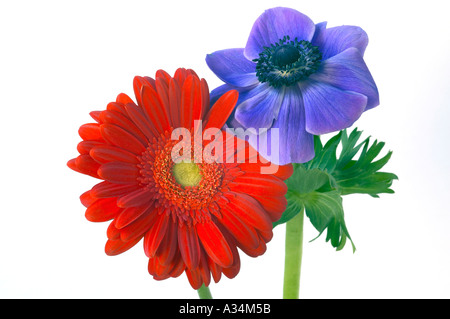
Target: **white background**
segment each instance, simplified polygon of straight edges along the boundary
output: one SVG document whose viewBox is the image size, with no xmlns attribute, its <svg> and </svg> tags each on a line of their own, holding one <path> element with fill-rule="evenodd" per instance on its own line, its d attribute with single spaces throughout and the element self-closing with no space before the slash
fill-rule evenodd
<svg viewBox="0 0 450 319">
<path fill-rule="evenodd" d="M 308 220 L 305 226 L 305 239 L 301 285 L 301 298 L 450 298 L 450 251 L 449 180 L 450 22 L 444 1 L 234 1 L 1 1 L 0 6 L 0 140 L 1 144 L 0 169 L 0 298 L 198 298 L 185 276 L 160 282 L 154 281 L 147 272 L 147 259 L 140 244 L 120 256 L 108 257 L 104 254 L 107 223 L 89 223 L 77 196 L 98 182 L 92 178 L 71 171 L 65 163 L 77 155 L 78 126 L 91 121 L 88 113 L 93 110 L 101 110 L 121 92 L 131 95 L 133 75 L 154 75 L 159 68 L 172 73 L 179 67 L 192 68 L 208 81 L 211 89 L 221 84 L 204 63 L 205 55 L 216 50 L 244 46 L 253 23 L 264 10 L 276 6 L 288 6 L 305 13 L 316 22 L 327 21 L 329 26 L 348 24 L 361 26 L 369 35 L 370 41 L 365 58 L 379 88 L 382 105 L 362 115 L 357 125 L 365 134 L 386 142 L 386 151 L 394 150 L 392 159 L 383 170 L 396 173 L 401 180 L 394 182 L 395 195 L 381 195 L 380 199 L 355 195 L 344 198 L 347 226 L 358 250 L 353 255 L 350 245 L 338 253 L 322 237 L 310 243 L 317 234 Z M 242 255 L 242 268 L 234 280 L 223 279 L 217 284 L 210 284 L 214 298 L 281 298 L 285 227 L 279 226 L 266 254 L 256 259 Z"/>
</svg>

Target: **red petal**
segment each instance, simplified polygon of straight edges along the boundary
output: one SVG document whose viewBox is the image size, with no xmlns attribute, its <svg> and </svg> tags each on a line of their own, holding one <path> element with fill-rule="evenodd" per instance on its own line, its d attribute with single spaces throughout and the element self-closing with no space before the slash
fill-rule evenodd
<svg viewBox="0 0 450 319">
<path fill-rule="evenodd" d="M 132 120 L 135 124 L 147 138 L 150 142 L 155 136 L 159 136 L 159 133 L 154 125 L 150 123 L 146 116 L 141 108 L 133 104 L 127 104 L 125 107 L 127 113 Z"/>
<path fill-rule="evenodd" d="M 133 135 L 143 144 L 145 145 L 148 143 L 148 139 L 146 137 L 134 123 L 127 116 L 115 111 L 103 111 L 100 116 L 103 123 L 113 124 L 120 127 Z M 125 114 L 127 114 L 125 108 L 124 109 Z"/>
<path fill-rule="evenodd" d="M 97 123 L 88 123 L 81 126 L 80 127 L 78 131 L 80 137 L 84 140 L 94 140 L 100 141 L 104 140 L 100 132 L 100 125 Z"/>
<path fill-rule="evenodd" d="M 155 90 L 151 87 L 147 86 L 143 86 L 141 93 L 142 103 L 143 109 L 148 119 L 150 119 L 151 123 L 157 128 L 158 132 L 162 133 L 166 131 L 170 131 L 170 125 L 168 115 L 159 98 Z"/>
<path fill-rule="evenodd" d="M 180 254 L 178 254 L 174 259 L 172 263 L 173 264 L 173 268 L 169 271 L 168 276 L 173 277 L 175 277 L 174 278 L 179 276 L 183 273 L 186 268 L 186 266 Z"/>
<path fill-rule="evenodd" d="M 230 279 L 234 278 L 239 272 L 240 270 L 240 258 L 238 253 L 237 250 L 235 250 L 233 256 L 233 258 L 235 261 L 231 267 L 225 268 L 222 269 L 223 274 Z"/>
<path fill-rule="evenodd" d="M 230 189 L 236 192 L 240 192 L 251 195 L 268 196 L 284 196 L 287 191 L 287 185 L 283 181 L 276 177 L 272 175 L 266 175 L 255 173 L 246 173 L 235 178 L 232 183 L 228 184 Z"/>
<path fill-rule="evenodd" d="M 104 222 L 113 219 L 121 210 L 121 208 L 117 206 L 117 198 L 106 198 L 104 199 L 99 199 L 90 205 L 87 209 L 85 215 L 86 219 L 92 222 Z"/>
<path fill-rule="evenodd" d="M 197 267 L 199 263 L 200 259 L 200 248 L 196 231 L 194 227 L 186 225 L 180 225 L 178 229 L 178 244 L 181 255 L 188 269 L 193 269 Z"/>
<path fill-rule="evenodd" d="M 146 210 L 141 216 L 132 223 L 125 227 L 120 230 L 120 236 L 121 240 L 126 241 L 134 240 L 135 238 L 142 237 L 151 227 L 155 219 L 158 215 L 158 211 L 152 206 Z"/>
<path fill-rule="evenodd" d="M 80 200 L 83 206 L 88 207 L 94 203 L 97 199 L 98 198 L 93 197 L 91 191 L 87 191 L 80 196 Z"/>
<path fill-rule="evenodd" d="M 139 242 L 141 238 L 138 238 L 131 241 L 123 242 L 125 241 L 119 240 L 108 240 L 105 246 L 105 253 L 109 256 L 114 256 L 122 253 L 126 251 L 131 248 Z"/>
<path fill-rule="evenodd" d="M 197 269 L 188 269 L 190 268 L 186 269 L 186 273 L 188 280 L 190 284 L 193 289 L 197 290 L 202 286 L 203 282 L 201 274 L 199 270 Z"/>
<path fill-rule="evenodd" d="M 124 115 L 125 117 L 127 114 L 127 113 L 125 109 L 125 105 L 121 103 L 114 102 L 110 102 L 109 104 L 108 102 L 107 109 L 109 111 L 116 112 Z"/>
<path fill-rule="evenodd" d="M 241 220 L 257 229 L 267 231 L 272 230 L 272 221 L 268 215 L 261 206 L 258 201 L 246 194 L 229 192 L 225 194 L 229 200 L 228 206 Z"/>
<path fill-rule="evenodd" d="M 117 102 L 125 105 L 129 103 L 134 103 L 134 102 L 127 94 L 121 93 L 117 96 L 116 101 Z"/>
<path fill-rule="evenodd" d="M 202 79 L 201 80 L 201 85 L 202 105 L 202 111 L 200 119 L 203 119 L 206 115 L 210 108 L 210 97 L 209 88 L 207 83 L 206 80 Z"/>
<path fill-rule="evenodd" d="M 200 80 L 195 76 L 191 75 L 186 78 L 182 87 L 181 94 L 181 126 L 189 129 L 194 127 L 194 120 L 198 120 L 201 119 L 202 109 L 202 94 L 200 84 Z"/>
<path fill-rule="evenodd" d="M 122 162 L 110 162 L 108 163 L 102 164 L 98 170 L 98 173 L 101 178 L 112 183 L 123 184 L 137 184 L 138 182 L 137 178 L 141 175 L 138 168 L 135 164 L 126 163 Z"/>
<path fill-rule="evenodd" d="M 197 77 L 198 79 L 198 76 L 195 71 L 191 69 L 187 69 L 186 71 L 188 75 L 193 75 Z"/>
<path fill-rule="evenodd" d="M 231 114 L 237 102 L 239 94 L 236 90 L 231 90 L 222 95 L 212 107 L 206 116 L 206 124 L 204 128 L 205 130 L 209 128 L 215 128 L 222 129 L 222 128 Z"/>
<path fill-rule="evenodd" d="M 104 163 L 116 161 L 119 162 L 124 162 L 136 164 L 140 162 L 139 161 L 136 155 L 130 152 L 115 146 L 110 145 L 106 144 L 101 144 L 103 145 L 98 145 L 91 149 L 89 153 L 90 156 L 100 163 Z"/>
<path fill-rule="evenodd" d="M 240 163 L 249 162 L 259 153 L 255 152 L 257 151 L 251 152 L 250 151 L 249 143 L 237 137 L 236 136 L 225 131 L 223 135 L 225 147 L 224 154 L 224 163 Z"/>
<path fill-rule="evenodd" d="M 67 162 L 67 166 L 71 169 L 77 172 L 81 173 L 77 167 L 76 166 L 76 158 L 72 159 Z"/>
<path fill-rule="evenodd" d="M 245 223 L 231 210 L 226 206 L 221 207 L 222 218 L 217 219 L 241 245 L 251 248 L 254 248 L 258 246 L 259 242 L 259 237 L 257 233 L 254 228 L 250 226 Z"/>
<path fill-rule="evenodd" d="M 150 84 L 151 87 L 155 88 L 155 80 L 153 78 L 146 76 L 144 76 L 145 81 Z"/>
<path fill-rule="evenodd" d="M 149 257 L 153 257 L 158 249 L 161 242 L 166 234 L 169 222 L 170 217 L 164 213 L 159 215 L 150 231 L 145 234 L 144 241 L 144 250 L 148 258 Z"/>
<path fill-rule="evenodd" d="M 118 206 L 123 207 L 132 207 L 141 206 L 146 204 L 153 200 L 154 200 L 153 192 L 146 188 L 141 188 L 123 196 L 118 199 Z"/>
<path fill-rule="evenodd" d="M 99 178 L 98 174 L 98 170 L 100 166 L 100 164 L 96 162 L 93 158 L 88 155 L 79 155 L 75 160 L 75 164 L 78 171 L 84 174 L 86 174 L 96 178 Z"/>
<path fill-rule="evenodd" d="M 168 79 L 163 78 L 158 76 L 156 76 L 155 87 L 156 85 L 156 90 L 161 102 L 161 104 L 165 111 L 169 124 L 170 127 L 172 127 L 170 108 L 169 97 L 169 82 L 170 78 Z"/>
<path fill-rule="evenodd" d="M 196 229 L 200 240 L 205 250 L 212 260 L 220 266 L 225 268 L 231 266 L 233 262 L 233 255 L 231 250 L 227 241 L 221 232 L 215 224 L 209 220 L 208 222 L 196 224 Z"/>
<path fill-rule="evenodd" d="M 107 229 L 107 238 L 111 240 L 116 240 L 120 239 L 120 231 L 115 227 L 115 223 L 113 220 L 109 225 Z"/>
<path fill-rule="evenodd" d="M 291 164 L 286 164 L 288 165 L 283 165 L 279 166 L 277 172 L 273 174 L 275 176 L 283 180 L 290 178 L 293 173 L 293 165 Z"/>
<path fill-rule="evenodd" d="M 211 276 L 208 264 L 207 258 L 208 258 L 207 254 L 203 251 L 201 252 L 201 256 L 200 263 L 198 269 L 200 273 L 203 283 L 205 286 L 209 286 L 211 278 Z"/>
<path fill-rule="evenodd" d="M 168 270 L 167 268 L 169 267 L 161 267 L 163 266 L 159 263 L 158 258 L 150 258 L 148 262 L 148 271 L 152 276 L 157 277 L 161 279 L 166 279 L 168 278 L 167 274 Z"/>
<path fill-rule="evenodd" d="M 177 258 L 177 263 L 173 263 L 169 264 L 166 265 L 161 263 L 161 260 L 157 257 L 153 257 L 149 259 L 148 268 L 149 273 L 154 276 L 154 279 L 159 280 L 161 280 L 169 278 L 174 270 L 174 268 L 178 266 L 179 261 Z"/>
<path fill-rule="evenodd" d="M 222 272 L 222 268 L 213 261 L 212 260 L 209 256 L 205 256 L 207 257 L 208 266 L 215 282 L 217 283 L 220 281 Z"/>
<path fill-rule="evenodd" d="M 269 230 L 259 230 L 260 239 L 261 237 L 266 243 L 270 241 L 273 237 L 273 230 L 271 229 Z"/>
<path fill-rule="evenodd" d="M 221 269 L 223 273 L 229 278 L 233 278 L 239 273 L 240 269 L 240 258 L 239 253 L 237 247 L 235 238 L 225 229 L 223 227 L 221 224 L 217 225 L 230 245 L 231 250 L 233 255 L 233 264 L 229 267 Z"/>
<path fill-rule="evenodd" d="M 160 244 L 156 254 L 158 256 L 159 260 L 163 265 L 167 265 L 171 263 L 174 258 L 177 251 L 178 251 L 177 238 L 177 233 L 178 227 L 175 222 L 169 222 L 169 226 L 168 226 L 166 234 Z"/>
<path fill-rule="evenodd" d="M 263 207 L 267 212 L 271 218 L 272 222 L 274 222 L 280 219 L 287 206 L 287 201 L 285 197 L 286 196 L 269 196 L 265 195 L 265 196 L 252 195 Z"/>
<path fill-rule="evenodd" d="M 78 142 L 77 149 L 80 154 L 86 155 L 89 154 L 90 150 L 94 147 L 100 145 L 104 144 L 103 143 L 99 141 L 93 141 L 89 140 L 87 141 L 83 141 L 79 143 Z"/>
<path fill-rule="evenodd" d="M 101 121 L 99 116 L 100 116 L 101 111 L 93 111 L 88 114 L 97 122 L 100 123 Z"/>
<path fill-rule="evenodd" d="M 249 249 L 248 247 L 241 246 L 243 247 L 239 246 L 240 249 L 249 256 L 252 257 L 257 257 L 265 253 L 266 249 L 267 248 L 264 240 L 260 239 L 259 246 L 253 249 Z"/>
<path fill-rule="evenodd" d="M 170 109 L 169 113 L 171 117 L 171 121 L 172 125 L 173 128 L 177 128 L 181 127 L 181 120 L 180 113 L 181 107 L 181 90 L 178 81 L 172 78 L 169 82 L 169 99 Z"/>
<path fill-rule="evenodd" d="M 142 106 L 142 101 L 141 97 L 142 87 L 145 86 L 154 87 L 154 81 L 153 79 L 148 77 L 144 77 L 136 76 L 133 81 L 133 87 L 134 91 L 138 104 L 138 105 Z"/>
<path fill-rule="evenodd" d="M 182 87 L 187 76 L 190 75 L 185 68 L 178 68 L 175 72 L 174 77 L 173 77 L 177 82 L 180 87 Z"/>
<path fill-rule="evenodd" d="M 131 207 L 123 209 L 121 213 L 119 214 L 115 220 L 115 226 L 117 229 L 121 229 L 129 225 L 136 220 L 146 212 L 149 207 L 150 206 L 143 206 L 139 207 Z"/>
<path fill-rule="evenodd" d="M 157 71 L 155 75 L 155 82 L 159 81 L 157 80 L 164 81 L 167 85 L 172 77 L 165 71 L 161 69 Z"/>
<path fill-rule="evenodd" d="M 262 173 L 263 166 L 264 167 L 268 167 L 271 165 L 276 172 L 270 175 L 273 175 L 281 179 L 281 180 L 285 180 L 289 178 L 292 174 L 293 172 L 293 168 L 292 164 L 278 166 L 278 165 L 271 163 L 263 163 L 260 162 L 256 163 L 243 163 L 239 165 L 239 168 L 244 171 L 249 172 L 258 173 Z"/>
<path fill-rule="evenodd" d="M 119 147 L 129 151 L 137 155 L 142 154 L 146 150 L 146 146 L 138 139 L 133 135 L 127 131 L 115 125 L 109 124 L 101 124 L 101 133 L 105 140 L 111 144 Z"/>
<path fill-rule="evenodd" d="M 137 189 L 138 185 L 118 184 L 111 183 L 107 181 L 104 181 L 98 184 L 97 184 L 91 189 L 91 193 L 93 197 L 100 198 L 117 197 L 128 193 L 133 191 Z"/>
<path fill-rule="evenodd" d="M 166 265 L 161 263 L 161 260 L 157 257 L 150 258 L 148 268 L 150 274 L 152 274 L 155 280 L 162 280 L 166 279 L 170 277 L 177 277 L 182 274 L 186 267 L 180 255 L 175 257 L 172 263 Z M 157 265 L 156 263 L 160 263 Z"/>
</svg>

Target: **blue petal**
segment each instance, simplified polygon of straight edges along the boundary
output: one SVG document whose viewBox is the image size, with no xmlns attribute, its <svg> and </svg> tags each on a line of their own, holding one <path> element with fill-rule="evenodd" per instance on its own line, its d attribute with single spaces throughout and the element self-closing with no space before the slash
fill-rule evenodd
<svg viewBox="0 0 450 319">
<path fill-rule="evenodd" d="M 228 84 L 224 84 L 211 91 L 210 96 L 210 105 L 213 105 L 222 95 L 230 90 L 236 90 L 240 93 L 236 105 L 238 105 L 245 101 L 249 95 L 249 94 L 255 86 L 251 87 L 242 88 L 233 86 Z M 243 128 L 242 124 L 237 121 L 235 117 L 236 107 L 235 108 L 228 119 L 225 127 L 241 127 Z"/>
<path fill-rule="evenodd" d="M 323 60 L 325 60 L 340 53 L 349 48 L 354 47 L 358 49 L 363 56 L 368 43 L 368 37 L 365 31 L 359 27 L 355 26 L 340 26 L 326 29 L 324 28 L 317 28 L 313 39 L 312 44 L 319 47 L 320 51 L 322 52 Z"/>
<path fill-rule="evenodd" d="M 295 10 L 288 8 L 279 7 L 267 10 L 255 21 L 253 26 L 247 43 L 244 52 L 245 57 L 250 60 L 257 59 L 260 53 L 264 51 L 264 47 L 270 47 L 270 45 L 276 43 L 285 36 L 289 36 L 291 39 L 298 38 L 298 40 L 305 40 L 310 41 L 314 34 L 315 26 L 312 20 L 305 15 Z"/>
<path fill-rule="evenodd" d="M 236 87 L 228 84 L 224 84 L 214 89 L 210 92 L 210 105 L 214 105 L 217 100 L 225 93 L 231 90 L 236 89 Z"/>
<path fill-rule="evenodd" d="M 303 163 L 311 160 L 314 156 L 314 139 L 313 135 L 307 132 L 305 128 L 305 113 L 300 90 L 296 87 L 287 87 L 284 96 L 277 119 L 271 129 L 264 133 L 259 135 L 258 151 L 267 159 L 276 164 L 283 165 L 290 163 Z M 264 145 L 267 140 L 267 147 Z"/>
<path fill-rule="evenodd" d="M 310 134 L 319 135 L 341 130 L 349 127 L 359 118 L 366 107 L 367 103 L 367 97 L 359 93 L 348 91 L 344 91 L 328 84 L 318 82 L 311 80 L 299 83 L 303 96 L 303 100 L 305 109 L 306 123 L 306 129 Z"/>
<path fill-rule="evenodd" d="M 311 43 L 315 43 L 316 39 L 320 36 L 325 29 L 326 29 L 327 23 L 326 21 L 318 23 L 317 23 L 315 27 L 315 33 L 311 41 Z"/>
<path fill-rule="evenodd" d="M 264 128 L 270 128 L 277 117 L 283 99 L 285 88 L 284 86 L 280 88 L 273 88 L 268 83 L 264 83 L 257 86 L 253 89 L 241 95 L 241 97 L 245 100 L 236 107 L 235 117 L 244 127 L 257 129 Z"/>
<path fill-rule="evenodd" d="M 256 63 L 248 60 L 244 57 L 243 52 L 244 49 L 240 48 L 241 49 L 229 49 L 217 51 L 206 56 L 206 62 L 210 69 L 224 82 L 239 87 L 245 87 L 253 85 L 258 82 L 256 75 Z"/>
<path fill-rule="evenodd" d="M 368 100 L 365 111 L 379 105 L 379 95 L 377 87 L 373 78 L 363 59 L 363 58 L 359 50 L 355 48 L 349 48 L 341 53 L 330 58 L 322 63 L 320 70 L 316 73 L 310 76 L 310 78 L 319 82 L 324 82 L 343 90 L 353 91 L 367 96 Z"/>
</svg>

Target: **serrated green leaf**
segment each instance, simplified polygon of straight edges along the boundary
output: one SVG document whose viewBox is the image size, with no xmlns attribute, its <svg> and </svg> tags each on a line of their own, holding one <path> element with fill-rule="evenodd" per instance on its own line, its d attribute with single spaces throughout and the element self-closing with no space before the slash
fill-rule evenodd
<svg viewBox="0 0 450 319">
<path fill-rule="evenodd" d="M 397 179 L 396 174 L 379 171 L 389 160 L 392 155 L 391 151 L 379 159 L 375 160 L 380 154 L 384 146 L 384 142 L 375 141 L 370 145 L 370 136 L 359 143 L 362 132 L 355 129 L 348 135 L 346 129 L 331 138 L 323 145 L 319 136 L 314 136 L 315 154 L 314 159 L 304 164 L 293 164 L 294 173 L 286 182 L 288 189 L 286 197 L 288 205 L 280 220 L 274 223 L 274 227 L 288 221 L 304 209 L 306 214 L 319 233 L 318 237 L 327 230 L 326 241 L 331 243 L 337 250 L 341 250 L 349 239 L 355 251 L 355 247 L 345 224 L 341 195 L 356 194 L 367 194 L 373 197 L 379 197 L 379 193 L 395 193 L 391 188 L 393 180 Z M 341 143 L 342 148 L 338 158 L 337 149 Z M 360 155 L 355 159 L 359 151 Z"/>
<path fill-rule="evenodd" d="M 362 143 L 355 145 L 362 132 L 355 129 L 348 138 L 345 131 L 342 135 L 342 149 L 341 154 L 336 164 L 334 171 L 331 173 L 337 185 L 337 189 L 344 195 L 356 193 L 363 194 L 367 194 L 373 197 L 379 197 L 378 194 L 385 193 L 391 193 L 395 192 L 390 187 L 393 181 L 399 178 L 394 174 L 390 173 L 378 172 L 389 160 L 392 154 L 391 151 L 379 160 L 373 161 L 380 153 L 385 144 L 384 142 L 378 142 L 376 139 L 369 148 L 370 137 L 365 139 Z M 361 148 L 362 146 L 361 154 L 357 160 L 353 160 L 353 158 Z"/>
<path fill-rule="evenodd" d="M 304 201 L 305 209 L 306 214 L 315 228 L 319 231 L 319 235 L 316 238 L 320 236 L 327 229 L 327 234 L 326 241 L 330 241 L 333 247 L 341 250 L 345 244 L 346 238 L 351 239 L 345 224 L 344 213 L 341 196 L 339 192 L 335 190 L 326 192 L 325 193 L 315 192 L 309 194 L 308 199 Z M 355 251 L 355 247 L 352 241 L 353 252 Z"/>
<path fill-rule="evenodd" d="M 289 189 L 293 189 L 296 193 L 306 194 L 316 190 L 320 188 L 329 182 L 330 175 L 325 172 L 321 170 L 316 168 L 307 170 L 304 166 L 300 165 L 295 168 L 295 173 L 286 182 Z"/>
<path fill-rule="evenodd" d="M 343 129 L 341 136 L 342 150 L 340 154 L 339 158 L 336 164 L 336 169 L 341 169 L 341 166 L 353 159 L 353 158 L 357 153 L 361 147 L 365 142 L 365 141 L 356 146 L 355 146 L 363 131 L 359 131 L 355 128 L 348 137 L 347 131 Z"/>
<path fill-rule="evenodd" d="M 341 197 L 339 192 L 331 187 L 329 174 L 317 168 L 308 170 L 302 165 L 296 165 L 293 176 L 286 181 L 288 187 L 288 191 L 286 197 L 288 203 L 287 207 L 280 220 L 274 223 L 274 227 L 280 224 L 286 223 L 304 209 L 307 216 L 313 225 L 319 232 L 319 236 L 327 229 L 327 236 L 326 240 L 331 242 L 334 248 L 341 249 L 345 243 L 347 237 L 351 240 L 345 225 L 344 214 Z"/>
<path fill-rule="evenodd" d="M 330 177 L 327 173 L 317 169 L 308 170 L 301 164 L 296 164 L 294 167 L 294 172 L 290 178 L 286 182 L 288 189 L 286 196 L 288 204 L 283 214 L 279 220 L 273 224 L 274 228 L 277 225 L 282 224 L 287 222 L 301 211 L 304 206 L 303 201 L 297 199 L 322 188 L 330 188 Z"/>
<path fill-rule="evenodd" d="M 319 136 L 314 136 L 315 148 L 315 158 L 304 165 L 308 169 L 312 169 L 316 168 L 328 172 L 332 172 L 335 168 L 337 160 L 336 157 L 336 151 L 339 144 L 341 140 L 341 136 L 342 132 L 340 132 L 328 140 L 324 147 L 323 147 Z"/>
<path fill-rule="evenodd" d="M 286 223 L 294 217 L 304 209 L 304 206 L 303 201 L 295 199 L 295 194 L 291 192 L 288 191 L 286 195 L 287 202 L 287 206 L 280 219 L 272 224 L 274 228 L 278 225 Z"/>
<path fill-rule="evenodd" d="M 288 203 L 287 207 L 280 220 L 274 223 L 274 226 L 284 223 L 288 221 L 301 211 L 304 206 L 303 202 L 296 199 L 298 197 L 306 196 L 308 194 L 322 188 L 329 188 L 330 182 L 329 175 L 326 173 L 318 169 L 307 170 L 303 165 L 299 164 L 295 166 L 294 173 L 286 182 L 288 190 L 286 197 Z"/>
<path fill-rule="evenodd" d="M 385 193 L 394 193 L 394 190 L 389 188 L 392 184 L 393 180 L 397 179 L 396 175 L 392 173 L 377 172 L 363 179 L 357 180 L 353 179 L 339 182 L 340 187 L 340 191 L 342 195 L 355 194 L 369 194 L 370 196 L 378 198 L 378 194 Z"/>
</svg>

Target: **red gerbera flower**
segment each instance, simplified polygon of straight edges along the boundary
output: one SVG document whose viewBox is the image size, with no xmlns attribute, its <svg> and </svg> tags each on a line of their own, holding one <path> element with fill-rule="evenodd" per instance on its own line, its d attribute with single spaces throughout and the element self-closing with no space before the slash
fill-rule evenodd
<svg viewBox="0 0 450 319">
<path fill-rule="evenodd" d="M 193 135 L 211 128 L 222 128 L 237 102 L 238 95 L 236 91 L 228 91 L 210 108 L 208 86 L 204 79 L 200 80 L 193 70 L 178 69 L 173 77 L 161 70 L 156 73 L 155 79 L 147 77 L 135 77 L 133 84 L 137 105 L 126 94 L 119 94 L 115 102 L 109 103 L 105 111 L 95 111 L 90 113 L 96 123 L 83 124 L 78 131 L 83 141 L 78 144 L 79 157 L 69 161 L 68 166 L 75 171 L 104 180 L 80 196 L 82 204 L 87 207 L 85 216 L 89 221 L 102 222 L 112 220 L 107 230 L 106 255 L 117 255 L 129 249 L 143 239 L 144 251 L 149 258 L 148 271 L 157 280 L 178 276 L 185 271 L 192 287 L 197 290 L 202 284 L 209 285 L 211 276 L 218 283 L 222 273 L 229 278 L 236 276 L 240 268 L 238 248 L 250 256 L 259 256 L 265 252 L 267 243 L 272 239 L 272 223 L 280 218 L 286 207 L 285 194 L 287 190 L 284 180 L 292 174 L 292 165 L 280 166 L 275 174 L 261 174 L 261 168 L 270 164 L 252 160 L 251 155 L 256 153 L 248 144 L 225 132 L 222 136 L 221 142 L 233 142 L 227 145 L 227 152 L 214 154 L 216 161 L 204 158 L 199 160 L 197 155 L 209 145 L 204 141 L 198 146 L 191 140 L 187 140 L 194 154 L 192 162 L 174 162 L 172 152 L 177 141 L 172 139 L 174 128 L 188 128 Z M 245 161 L 236 162 L 245 153 Z M 235 149 L 228 153 L 229 145 Z"/>
</svg>

